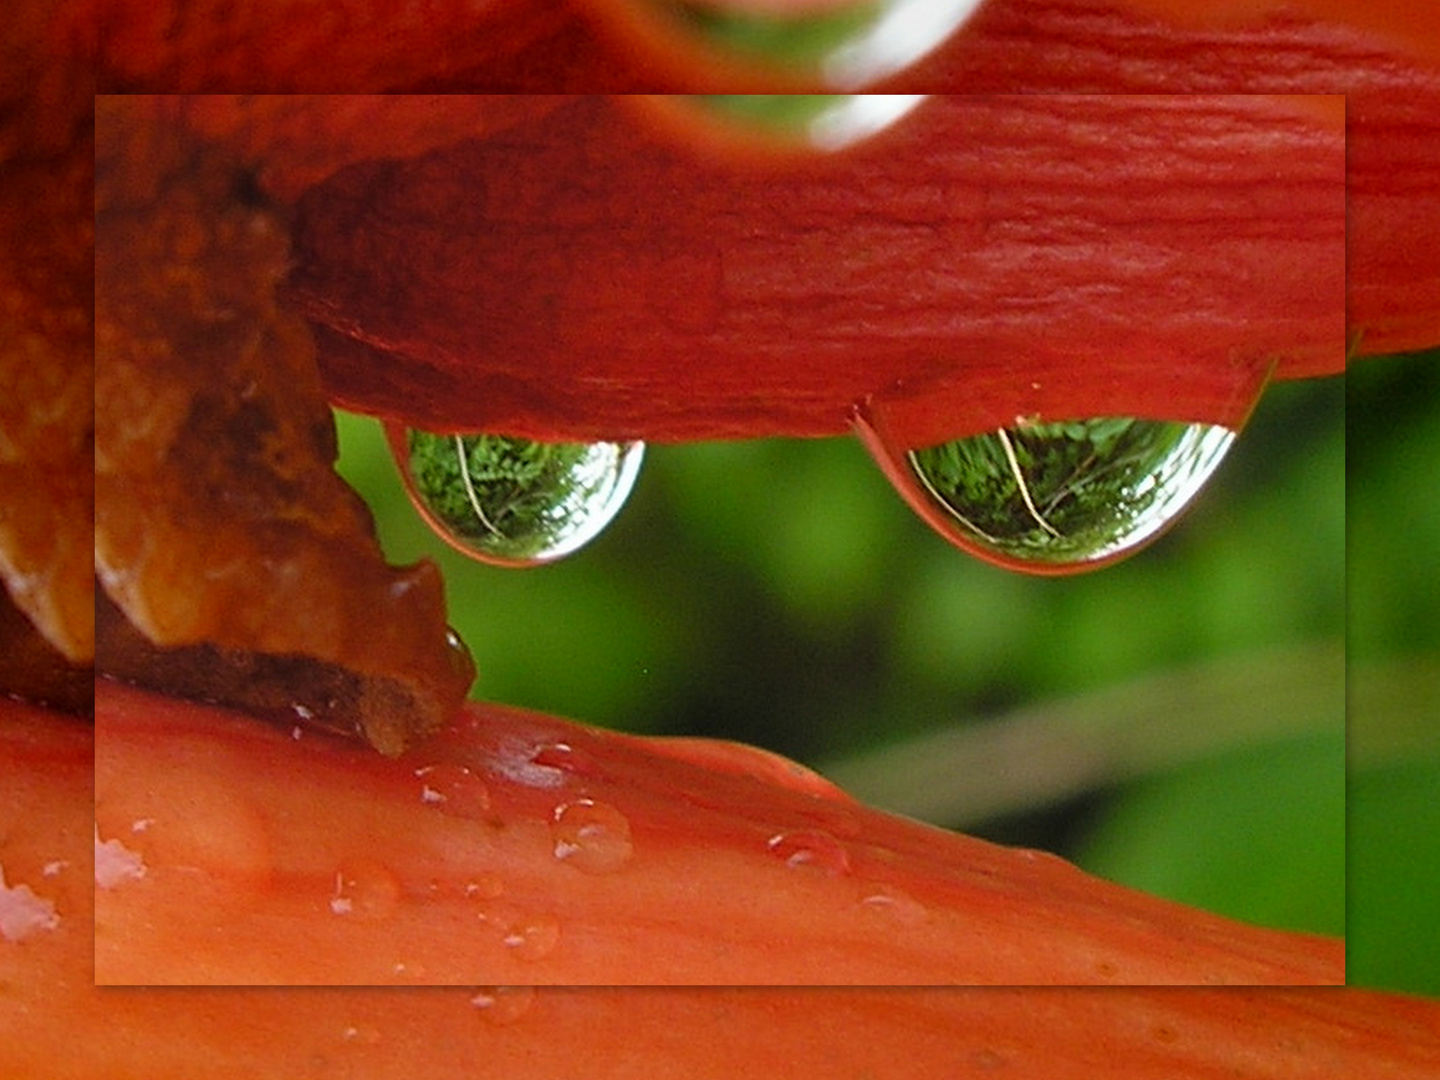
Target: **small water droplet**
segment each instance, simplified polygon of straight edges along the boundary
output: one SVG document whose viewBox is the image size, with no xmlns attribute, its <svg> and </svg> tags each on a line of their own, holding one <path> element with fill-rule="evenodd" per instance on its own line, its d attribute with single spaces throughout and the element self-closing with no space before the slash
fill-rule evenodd
<svg viewBox="0 0 1440 1080">
<path fill-rule="evenodd" d="M 558 944 L 561 934 L 560 925 L 552 915 L 536 915 L 510 923 L 502 938 L 502 943 L 519 959 L 527 961 L 539 960 L 550 954 Z"/>
<path fill-rule="evenodd" d="M 985 1070 L 994 1070 L 1002 1068 L 1005 1064 L 1005 1058 L 997 1051 L 988 1048 L 975 1051 L 972 1057 L 976 1067 Z"/>
<path fill-rule="evenodd" d="M 562 804 L 555 809 L 551 828 L 554 857 L 579 870 L 593 874 L 602 874 L 616 871 L 629 861 L 633 853 L 629 821 L 620 811 L 608 804 L 588 799 L 582 799 L 571 803 Z"/>
<path fill-rule="evenodd" d="M 372 921 L 383 919 L 393 913 L 400 899 L 401 887 L 397 878 L 386 866 L 370 860 L 358 859 L 346 863 L 335 872 L 333 892 L 329 900 L 329 909 L 336 915 L 352 916 Z"/>
<path fill-rule="evenodd" d="M 543 745 L 537 748 L 531 760 L 536 765 L 561 770 L 572 775 L 595 779 L 603 778 L 605 774 L 602 767 L 592 754 L 582 748 L 578 748 L 567 742 L 557 742 Z"/>
<path fill-rule="evenodd" d="M 415 775 L 420 783 L 420 800 L 451 816 L 477 818 L 484 814 L 490 807 L 489 792 L 483 781 L 467 767 L 452 763 L 441 763 L 415 769 Z"/>
<path fill-rule="evenodd" d="M 850 859 L 845 847 L 831 834 L 822 830 L 797 830 L 774 835 L 767 841 L 767 849 L 772 855 L 784 860 L 790 868 L 812 870 L 832 876 L 840 876 L 850 872 Z"/>
<path fill-rule="evenodd" d="M 595 538 L 616 515 L 634 485 L 643 455 L 643 442 L 547 443 L 493 434 L 439 434 L 389 424 L 386 432 L 413 502 L 438 535 L 469 557 L 495 565 L 522 567 L 541 565 L 569 555 Z"/>
<path fill-rule="evenodd" d="M 130 850 L 118 839 L 101 840 L 96 825 L 94 841 L 94 862 L 95 884 L 102 889 L 113 889 L 127 881 L 144 878 L 147 871 L 144 860 L 140 853 Z"/>
<path fill-rule="evenodd" d="M 863 897 L 860 902 L 865 910 L 895 921 L 904 926 L 912 926 L 924 921 L 926 914 L 926 909 L 921 903 L 903 891 L 895 888 L 884 888 Z"/>
<path fill-rule="evenodd" d="M 466 881 L 463 890 L 465 897 L 471 899 L 492 900 L 501 896 L 504 892 L 504 884 L 497 874 L 483 874 Z"/>
<path fill-rule="evenodd" d="M 1171 524 L 1207 481 L 1234 442 L 1235 432 L 1220 425 L 1112 417 L 1052 422 L 1024 419 L 1017 426 L 917 449 L 889 447 L 863 414 L 857 421 L 863 439 L 902 494 L 927 522 L 955 545 L 990 562 L 1031 573 L 1060 574 L 1099 567 L 1137 550 Z"/>
<path fill-rule="evenodd" d="M 495 986 L 477 988 L 477 992 L 470 999 L 470 1004 L 478 1010 L 487 1022 L 503 1026 L 514 1022 L 528 1013 L 534 1004 L 537 990 L 532 986 Z"/>
<path fill-rule="evenodd" d="M 6 883 L 3 867 L 0 867 L 0 940 L 15 943 L 22 942 L 41 932 L 55 930 L 59 925 L 60 919 L 53 901 L 38 895 L 26 884 L 10 885 Z"/>
<path fill-rule="evenodd" d="M 636 4 L 629 24 L 649 42 L 670 40 L 669 49 L 699 60 L 783 75 L 787 80 L 808 79 L 834 89 L 860 88 L 905 68 L 939 45 L 970 16 L 980 0 L 854 0 L 849 4 L 740 5 L 709 0 L 650 0 Z"/>
</svg>

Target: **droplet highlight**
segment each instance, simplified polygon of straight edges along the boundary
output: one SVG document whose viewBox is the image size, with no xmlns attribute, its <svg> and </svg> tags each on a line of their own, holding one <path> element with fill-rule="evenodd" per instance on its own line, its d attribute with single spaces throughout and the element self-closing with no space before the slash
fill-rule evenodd
<svg viewBox="0 0 1440 1080">
<path fill-rule="evenodd" d="M 450 816 L 476 818 L 482 816 L 490 807 L 489 791 L 483 781 L 468 767 L 451 762 L 417 768 L 414 772 L 419 784 L 419 798 L 422 803 L 432 806 Z"/>
<path fill-rule="evenodd" d="M 532 758 L 532 763 L 538 766 L 560 770 L 572 776 L 590 779 L 604 779 L 605 771 L 599 760 L 585 749 L 563 741 L 543 745 L 537 748 Z"/>
<path fill-rule="evenodd" d="M 828 152 L 839 151 L 884 131 L 912 112 L 928 96 L 916 94 L 800 94 L 750 95 L 694 95 L 670 100 L 664 107 L 686 110 L 688 120 L 705 125 L 705 129 L 779 148 L 791 147 Z"/>
<path fill-rule="evenodd" d="M 551 443 L 487 433 L 451 434 L 429 432 L 392 424 L 387 427 L 388 439 L 413 502 L 437 534 L 466 555 L 488 564 L 515 567 L 539 566 L 570 555 L 597 537 L 621 509 L 634 485 L 643 456 L 643 442 Z"/>
<path fill-rule="evenodd" d="M 771 855 L 781 859 L 792 869 L 814 871 L 830 876 L 841 876 L 849 873 L 851 867 L 848 853 L 842 843 L 829 833 L 822 830 L 799 830 L 776 834 L 767 840 L 767 849 Z"/>
<path fill-rule="evenodd" d="M 559 943 L 561 932 L 559 922 L 551 915 L 537 915 L 509 924 L 501 940 L 503 944 L 516 958 L 526 961 L 537 961 L 551 954 Z"/>
<path fill-rule="evenodd" d="M 0 866 L 0 941 L 16 943 L 24 941 L 39 933 L 56 929 L 60 921 L 53 900 L 37 895 L 27 884 L 8 885 L 5 879 L 4 869 Z"/>
<path fill-rule="evenodd" d="M 551 828 L 555 858 L 573 868 L 589 874 L 612 874 L 631 860 L 633 849 L 629 822 L 625 815 L 611 805 L 589 799 L 559 805 L 554 812 Z"/>
<path fill-rule="evenodd" d="M 1040 574 L 1068 573 L 1103 566 L 1140 549 L 1173 523 L 1213 474 L 1235 440 L 1235 431 L 1219 425 L 1111 417 L 1051 422 L 1018 419 L 1015 426 L 917 449 L 891 447 L 861 417 L 862 437 L 904 497 L 943 537 L 968 552 L 1008 568 Z"/>
<path fill-rule="evenodd" d="M 830 89 L 858 89 L 901 70 L 936 48 L 972 14 L 980 0 L 855 0 L 848 4 L 740 5 L 709 0 L 652 0 L 632 6 L 630 20 L 644 24 L 641 31 L 652 42 L 657 35 L 670 40 L 671 47 L 717 62 L 773 71 L 792 81 L 806 78 Z"/>
<path fill-rule="evenodd" d="M 533 1006 L 536 996 L 536 988 L 532 986 L 493 986 L 479 988 L 470 999 L 470 1003 L 487 1022 L 502 1026 L 513 1023 L 527 1014 Z"/>
<path fill-rule="evenodd" d="M 906 892 L 897 888 L 883 888 L 863 896 L 860 901 L 863 910 L 892 921 L 902 927 L 916 926 L 923 922 L 928 914 L 925 907 Z"/>
<path fill-rule="evenodd" d="M 381 864 L 367 860 L 357 860 L 344 865 L 335 872 L 332 893 L 327 904 L 333 914 L 372 921 L 385 919 L 396 910 L 401 896 L 401 885 L 393 873 Z"/>
<path fill-rule="evenodd" d="M 146 865 L 141 854 L 128 848 L 118 839 L 101 840 L 97 824 L 94 839 L 94 870 L 96 886 L 103 889 L 114 889 L 126 882 L 144 878 L 147 872 Z"/>
</svg>

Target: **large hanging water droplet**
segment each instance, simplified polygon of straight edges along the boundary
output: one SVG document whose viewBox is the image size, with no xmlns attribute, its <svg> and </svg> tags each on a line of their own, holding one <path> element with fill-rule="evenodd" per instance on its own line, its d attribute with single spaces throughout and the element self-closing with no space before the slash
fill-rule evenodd
<svg viewBox="0 0 1440 1080">
<path fill-rule="evenodd" d="M 624 504 L 638 473 L 644 446 L 642 442 L 550 443 L 503 435 L 434 433 L 391 424 L 386 430 L 412 500 L 435 531 L 458 550 L 483 562 L 506 566 L 535 566 L 572 554 L 600 533 Z"/>
<path fill-rule="evenodd" d="M 917 449 L 892 449 L 861 419 L 862 435 L 906 500 L 935 528 L 955 545 L 993 563 L 1034 573 L 1059 574 L 1099 567 L 1138 549 L 1171 524 L 1209 478 L 1234 441 L 1235 432 L 1221 425 L 1147 420 L 1126 416 L 1054 422 L 1017 422 L 1016 426 Z"/>
<path fill-rule="evenodd" d="M 684 112 L 684 117 L 697 119 L 720 133 L 729 133 L 777 146 L 790 146 L 834 152 L 859 142 L 886 129 L 911 112 L 927 95 L 873 94 L 723 95 L 695 95 L 667 99 L 654 107 Z"/>
<path fill-rule="evenodd" d="M 768 72 L 794 82 L 811 81 L 832 89 L 859 89 L 905 68 L 944 42 L 978 7 L 980 0 L 854 0 L 850 3 L 737 4 L 732 0 L 643 0 L 626 5 L 626 22 L 648 40 L 672 52 L 689 53 L 698 60 Z"/>
</svg>

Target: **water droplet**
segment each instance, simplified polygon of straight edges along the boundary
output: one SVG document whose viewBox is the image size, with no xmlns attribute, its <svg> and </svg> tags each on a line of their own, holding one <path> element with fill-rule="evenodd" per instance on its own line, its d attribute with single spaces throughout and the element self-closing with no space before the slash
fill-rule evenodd
<svg viewBox="0 0 1440 1080">
<path fill-rule="evenodd" d="M 629 25 L 651 43 L 659 36 L 669 52 L 677 51 L 702 63 L 707 60 L 780 75 L 792 82 L 808 79 L 834 89 L 857 89 L 901 70 L 935 48 L 968 18 L 980 0 L 854 0 L 850 4 L 820 6 L 812 4 L 748 5 L 701 0 L 650 0 L 632 6 Z"/>
<path fill-rule="evenodd" d="M 977 1068 L 984 1070 L 996 1070 L 1002 1068 L 1005 1064 L 1005 1058 L 997 1051 L 986 1048 L 973 1052 L 972 1059 Z"/>
<path fill-rule="evenodd" d="M 926 909 L 921 903 L 903 891 L 895 888 L 884 888 L 863 897 L 860 902 L 865 910 L 885 917 L 905 926 L 912 926 L 923 922 L 926 916 Z"/>
<path fill-rule="evenodd" d="M 502 937 L 502 943 L 519 959 L 529 961 L 539 960 L 550 954 L 558 944 L 561 934 L 560 925 L 552 915 L 537 915 L 511 923 Z"/>
<path fill-rule="evenodd" d="M 749 745 L 704 737 L 667 736 L 664 740 L 654 745 L 654 750 L 713 771 L 724 771 L 754 778 L 817 798 L 848 803 L 855 801 L 835 784 L 809 768 L 779 754 Z"/>
<path fill-rule="evenodd" d="M 596 537 L 619 511 L 634 484 L 643 455 L 643 442 L 549 443 L 493 434 L 439 434 L 387 424 L 387 434 L 413 502 L 435 531 L 452 546 L 475 559 L 492 564 L 517 567 L 541 565 L 569 555 Z"/>
<path fill-rule="evenodd" d="M 497 874 L 480 874 L 466 881 L 463 888 L 465 898 L 474 899 L 493 900 L 504 894 L 504 884 Z"/>
<path fill-rule="evenodd" d="M 477 988 L 477 992 L 470 999 L 470 1004 L 475 1007 L 488 1022 L 499 1025 L 506 1025 L 514 1022 L 529 1012 L 535 1001 L 536 991 L 533 986 L 494 986 Z"/>
<path fill-rule="evenodd" d="M 328 903 L 333 914 L 352 916 L 368 920 L 381 920 L 393 913 L 400 899 L 401 887 L 397 878 L 386 866 L 370 860 L 355 860 L 345 864 L 335 873 L 333 891 Z"/>
<path fill-rule="evenodd" d="M 561 770 L 572 775 L 593 779 L 602 779 L 605 775 L 604 769 L 596 758 L 585 749 L 576 747 L 566 742 L 557 742 L 543 745 L 537 748 L 531 760 L 535 765 Z"/>
<path fill-rule="evenodd" d="M 1220 425 L 1114 417 L 1052 422 L 1018 418 L 1016 426 L 917 449 L 892 448 L 863 414 L 857 421 L 863 439 L 902 494 L 930 525 L 960 548 L 1001 566 L 1041 574 L 1060 574 L 1098 567 L 1135 551 L 1171 524 L 1207 481 L 1234 442 L 1235 432 Z"/>
<path fill-rule="evenodd" d="M 588 799 L 583 799 L 556 807 L 551 828 L 555 858 L 585 873 L 600 874 L 613 872 L 629 861 L 633 853 L 629 821 L 619 810 L 607 804 Z"/>
<path fill-rule="evenodd" d="M 675 118 L 693 128 L 697 121 L 716 134 L 747 139 L 761 146 L 794 147 L 836 152 L 887 129 L 911 112 L 927 95 L 873 94 L 803 94 L 747 95 L 719 94 L 672 98 L 663 103 L 652 103 L 652 107 L 680 114 Z"/>
<path fill-rule="evenodd" d="M 420 800 L 452 816 L 474 818 L 482 816 L 490 807 L 489 792 L 483 781 L 467 767 L 451 762 L 416 768 L 415 775 L 420 783 Z"/>
<path fill-rule="evenodd" d="M 832 835 L 822 830 L 799 830 L 775 834 L 767 841 L 767 850 L 773 855 L 784 860 L 790 868 L 818 871 L 831 876 L 840 876 L 848 873 L 850 869 L 849 855 L 843 845 Z"/>
<path fill-rule="evenodd" d="M 101 840 L 97 824 L 94 839 L 94 862 L 95 884 L 102 889 L 114 889 L 126 881 L 142 879 L 146 874 L 146 865 L 140 853 L 130 850 L 118 839 Z"/>
<path fill-rule="evenodd" d="M 60 919 L 53 900 L 37 895 L 27 884 L 8 885 L 5 880 L 3 867 L 0 867 L 0 940 L 11 942 L 22 942 L 40 932 L 54 930 L 59 926 Z"/>
</svg>

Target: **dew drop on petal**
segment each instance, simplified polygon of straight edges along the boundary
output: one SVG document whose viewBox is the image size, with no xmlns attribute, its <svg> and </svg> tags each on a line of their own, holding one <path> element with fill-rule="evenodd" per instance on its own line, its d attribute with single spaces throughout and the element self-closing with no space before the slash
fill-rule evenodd
<svg viewBox="0 0 1440 1080">
<path fill-rule="evenodd" d="M 386 918 L 396 910 L 401 894 L 401 886 L 394 873 L 382 864 L 366 859 L 357 859 L 346 863 L 335 872 L 329 906 L 332 913 L 374 921 Z"/>
<path fill-rule="evenodd" d="M 902 926 L 914 926 L 924 921 L 927 913 L 925 906 L 902 890 L 887 887 L 865 895 L 859 902 L 865 911 L 892 921 Z"/>
<path fill-rule="evenodd" d="M 128 848 L 118 839 L 101 840 L 97 824 L 94 839 L 94 869 L 96 886 L 103 889 L 113 889 L 130 880 L 138 880 L 146 876 L 146 865 L 141 854 Z"/>
<path fill-rule="evenodd" d="M 540 960 L 552 953 L 560 941 L 561 931 L 558 920 L 549 915 L 534 915 L 512 922 L 503 933 L 502 942 L 518 959 L 529 961 Z"/>
<path fill-rule="evenodd" d="M 992 1049 L 984 1048 L 973 1052 L 972 1061 L 978 1069 L 989 1071 L 1002 1069 L 1007 1061 L 1002 1054 Z"/>
<path fill-rule="evenodd" d="M 476 992 L 470 999 L 470 1003 L 487 1022 L 502 1026 L 514 1023 L 529 1012 L 535 1002 L 536 990 L 534 986 L 492 986 L 477 988 Z"/>
<path fill-rule="evenodd" d="M 372 1047 L 380 1044 L 382 1036 L 379 1029 L 371 1025 L 348 1025 L 341 1034 L 345 1042 L 362 1046 Z"/>
<path fill-rule="evenodd" d="M 498 875 L 485 873 L 466 880 L 462 889 L 464 896 L 468 899 L 492 900 L 504 895 L 504 884 Z"/>
<path fill-rule="evenodd" d="M 608 804 L 586 798 L 556 807 L 551 827 L 554 857 L 570 866 L 587 873 L 602 874 L 614 872 L 630 861 L 633 851 L 629 821 L 620 811 Z"/>
<path fill-rule="evenodd" d="M 453 763 L 442 763 L 416 768 L 414 772 L 419 785 L 419 800 L 451 816 L 477 818 L 484 814 L 490 807 L 489 792 L 482 779 L 466 766 Z"/>
<path fill-rule="evenodd" d="M 569 555 L 594 539 L 616 515 L 634 486 L 645 447 L 642 442 L 544 443 L 517 437 L 478 433 L 458 434 L 435 433 L 389 424 L 386 433 L 413 502 L 437 534 L 460 551 L 480 561 L 514 568 L 541 565 Z"/>
<path fill-rule="evenodd" d="M 678 50 L 700 53 L 712 61 L 778 72 L 790 78 L 805 76 L 833 89 L 857 89 L 899 71 L 937 47 L 972 14 L 980 0 L 854 0 L 847 4 L 792 3 L 783 5 L 749 5 L 713 0 L 640 0 L 632 17 L 644 23 L 641 31 L 648 39 L 669 38 Z"/>
<path fill-rule="evenodd" d="M 3 867 L 0 867 L 0 940 L 11 942 L 22 942 L 40 932 L 57 929 L 60 921 L 53 900 L 37 895 L 27 884 L 10 885 L 6 883 Z"/>
<path fill-rule="evenodd" d="M 1099 567 L 1137 550 L 1170 525 L 1209 479 L 1235 440 L 1235 431 L 1221 425 L 1110 417 L 1051 422 L 1020 420 L 1012 427 L 916 449 L 890 447 L 863 414 L 857 420 L 863 439 L 908 503 L 945 538 L 967 552 L 1011 569 L 1043 574 L 1061 574 Z"/>
<path fill-rule="evenodd" d="M 545 744 L 536 748 L 531 760 L 533 764 L 553 769 L 558 769 L 569 774 L 590 779 L 603 779 L 606 775 L 603 766 L 593 755 L 583 748 L 574 746 L 570 743 L 561 741 Z"/>
<path fill-rule="evenodd" d="M 831 834 L 822 830 L 798 830 L 775 834 L 767 841 L 767 849 L 771 855 L 781 859 L 791 868 L 817 871 L 830 876 L 840 876 L 850 872 L 850 859 L 845 847 Z"/>
</svg>

